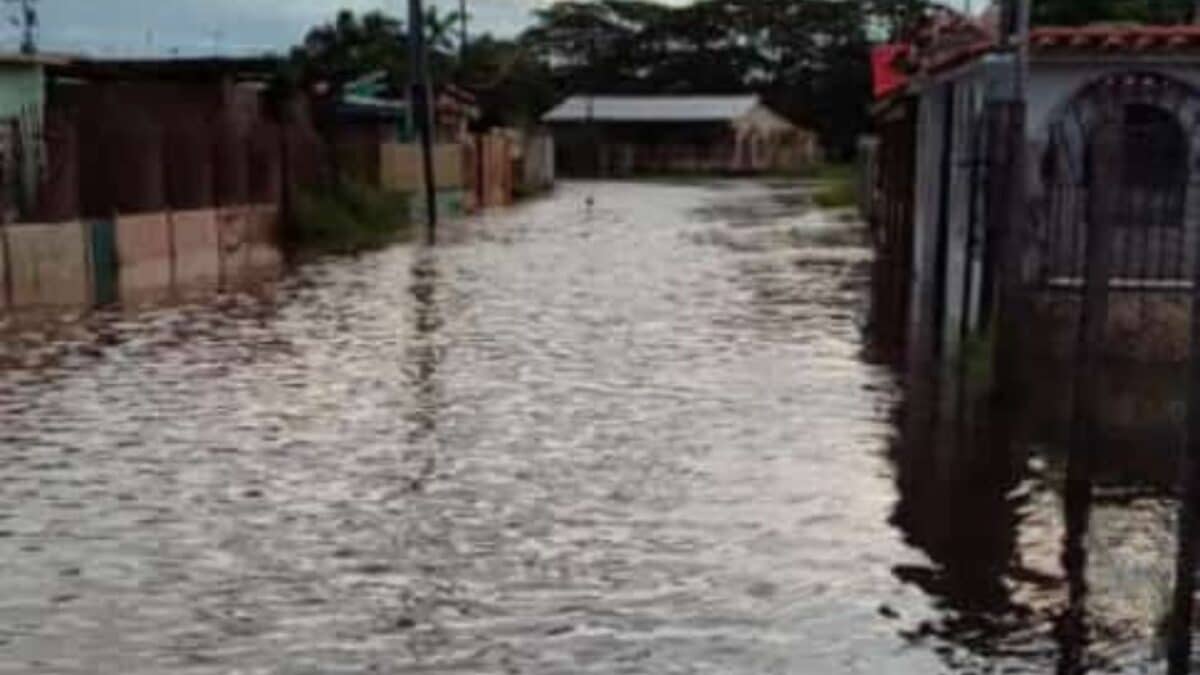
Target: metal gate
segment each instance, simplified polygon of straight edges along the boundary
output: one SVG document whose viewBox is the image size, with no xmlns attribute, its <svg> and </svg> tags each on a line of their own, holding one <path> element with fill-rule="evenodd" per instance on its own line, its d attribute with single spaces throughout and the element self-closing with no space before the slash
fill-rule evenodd
<svg viewBox="0 0 1200 675">
<path fill-rule="evenodd" d="M 1160 74 L 1132 73 L 1111 75 L 1093 83 L 1075 96 L 1052 122 L 1039 169 L 1042 195 L 1032 233 L 1032 257 L 1036 264 L 1035 283 L 1044 289 L 1079 290 L 1086 276 L 1089 234 L 1102 224 L 1108 236 L 1107 269 L 1102 272 L 1112 288 L 1145 291 L 1187 291 L 1195 264 L 1195 213 L 1189 212 L 1190 196 L 1195 195 L 1198 172 L 1192 171 L 1192 152 L 1200 146 L 1195 140 L 1200 129 L 1199 97 L 1192 87 Z"/>
<path fill-rule="evenodd" d="M 872 228 L 878 253 L 875 265 L 873 303 L 873 320 L 876 336 L 882 346 L 903 352 L 907 333 L 910 301 L 909 282 L 912 274 L 915 191 L 917 100 L 909 98 L 901 101 L 883 115 L 879 130 L 880 141 L 875 180 L 875 203 L 872 209 Z"/>
</svg>

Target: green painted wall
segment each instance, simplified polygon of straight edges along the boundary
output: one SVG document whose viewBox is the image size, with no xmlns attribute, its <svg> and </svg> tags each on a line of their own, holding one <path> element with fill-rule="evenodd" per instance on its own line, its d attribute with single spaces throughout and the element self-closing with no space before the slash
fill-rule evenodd
<svg viewBox="0 0 1200 675">
<path fill-rule="evenodd" d="M 39 66 L 26 66 L 0 65 L 0 119 L 15 116 L 32 109 L 40 111 L 44 108 L 45 93 L 44 70 Z"/>
<path fill-rule="evenodd" d="M 41 141 L 45 103 L 45 80 L 44 69 L 37 65 L 0 64 L 0 122 L 7 124 L 15 118 L 20 120 L 20 131 L 25 152 L 21 184 L 10 184 L 3 186 L 10 191 L 6 201 L 16 205 L 19 212 L 25 212 L 31 205 L 36 194 L 39 168 L 42 164 L 44 149 Z"/>
</svg>

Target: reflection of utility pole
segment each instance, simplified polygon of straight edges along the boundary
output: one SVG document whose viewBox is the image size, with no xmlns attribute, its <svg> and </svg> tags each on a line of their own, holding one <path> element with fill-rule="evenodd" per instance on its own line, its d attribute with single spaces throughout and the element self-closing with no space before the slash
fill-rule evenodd
<svg viewBox="0 0 1200 675">
<path fill-rule="evenodd" d="M 996 345 L 994 356 L 999 389 L 1002 397 L 1011 396 L 1017 379 L 1022 332 L 1020 309 L 1022 248 L 1025 243 L 1022 233 L 1026 228 L 1027 205 L 1026 186 L 1027 151 L 1026 134 L 1026 92 L 1028 76 L 1028 41 L 1031 0 L 1005 0 L 1001 17 L 1001 45 L 1008 69 L 1009 89 L 989 105 L 989 135 L 994 139 L 989 160 L 995 175 L 991 182 L 993 211 L 989 214 L 989 282 L 996 291 Z"/>
<path fill-rule="evenodd" d="M 409 0 L 410 84 L 410 102 L 412 114 L 415 120 L 421 143 L 427 219 L 427 238 L 430 243 L 436 243 L 437 212 L 435 176 L 433 160 L 433 117 L 425 35 L 425 15 L 421 0 Z"/>
</svg>

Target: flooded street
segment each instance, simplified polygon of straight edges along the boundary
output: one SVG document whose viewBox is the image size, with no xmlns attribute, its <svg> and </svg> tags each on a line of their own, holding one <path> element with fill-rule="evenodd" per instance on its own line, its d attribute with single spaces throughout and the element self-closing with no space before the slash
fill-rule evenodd
<svg viewBox="0 0 1200 675">
<path fill-rule="evenodd" d="M 13 337 L 0 352 L 0 517 L 0 673 L 516 673 L 675 674 L 1030 672 L 1157 672 L 1174 563 L 1173 435 L 1156 452 L 1090 464 L 1083 503 L 1065 485 L 1073 469 L 1054 420 L 984 433 L 934 422 L 918 395 L 903 396 L 904 375 L 873 354 L 868 342 L 871 256 L 859 226 L 809 210 L 806 188 L 767 182 L 661 183 L 566 183 L 551 197 L 444 228 L 446 244 L 432 251 L 410 246 L 303 265 L 271 295 L 127 318 L 99 317 L 36 349 Z"/>
</svg>

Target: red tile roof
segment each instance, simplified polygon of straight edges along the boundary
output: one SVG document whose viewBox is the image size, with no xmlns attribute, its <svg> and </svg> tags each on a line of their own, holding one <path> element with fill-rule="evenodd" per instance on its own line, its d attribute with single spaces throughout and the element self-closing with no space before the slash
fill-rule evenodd
<svg viewBox="0 0 1200 675">
<path fill-rule="evenodd" d="M 875 66 L 876 74 L 885 69 L 906 74 L 936 74 L 973 61 L 996 49 L 998 44 L 987 19 L 974 19 L 945 10 L 928 15 L 909 32 L 903 44 L 889 45 L 877 55 Z M 1041 27 L 1032 29 L 1029 37 L 1031 50 L 1037 56 L 1060 54 L 1118 55 L 1161 54 L 1200 54 L 1200 25 L 1184 24 L 1156 26 L 1134 25 L 1096 25 L 1077 27 Z M 897 92 L 901 87 L 891 86 L 875 93 L 879 99 Z"/>
<path fill-rule="evenodd" d="M 1200 25 L 1190 25 L 1164 26 L 1131 26 L 1099 25 L 1080 27 L 1046 27 L 1033 29 L 1030 38 L 1031 48 L 1036 53 L 1075 52 L 1084 51 L 1093 52 L 1144 53 L 1180 52 L 1196 50 L 1200 52 Z"/>
</svg>

